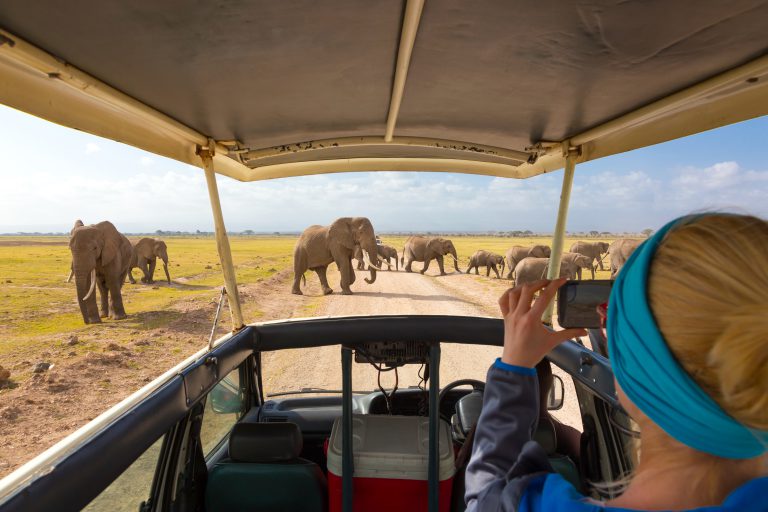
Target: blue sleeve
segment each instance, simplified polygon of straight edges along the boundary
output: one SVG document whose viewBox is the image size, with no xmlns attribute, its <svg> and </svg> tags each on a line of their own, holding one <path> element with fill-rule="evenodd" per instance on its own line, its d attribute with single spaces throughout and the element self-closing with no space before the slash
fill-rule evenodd
<svg viewBox="0 0 768 512">
<path fill-rule="evenodd" d="M 509 365 L 497 360 L 488 372 L 484 394 L 483 407 L 476 429 L 471 459 L 467 468 L 465 482 L 467 510 L 515 510 L 525 489 L 531 478 L 552 470 L 544 450 L 536 443 L 531 441 L 536 428 L 539 413 L 538 380 L 534 369 Z"/>
</svg>

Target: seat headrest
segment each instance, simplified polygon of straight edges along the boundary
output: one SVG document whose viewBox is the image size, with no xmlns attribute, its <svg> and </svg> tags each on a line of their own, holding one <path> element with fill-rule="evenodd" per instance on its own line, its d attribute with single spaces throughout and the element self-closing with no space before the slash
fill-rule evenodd
<svg viewBox="0 0 768 512">
<path fill-rule="evenodd" d="M 532 439 L 540 444 L 547 454 L 553 454 L 557 452 L 557 440 L 555 426 L 551 419 L 547 418 L 539 418 L 537 428 Z"/>
<path fill-rule="evenodd" d="M 235 461 L 242 462 L 264 463 L 290 461 L 298 458 L 302 450 L 303 440 L 300 428 L 294 423 L 283 422 L 279 423 L 239 423 L 234 425 L 229 441 L 229 458 Z"/>
</svg>

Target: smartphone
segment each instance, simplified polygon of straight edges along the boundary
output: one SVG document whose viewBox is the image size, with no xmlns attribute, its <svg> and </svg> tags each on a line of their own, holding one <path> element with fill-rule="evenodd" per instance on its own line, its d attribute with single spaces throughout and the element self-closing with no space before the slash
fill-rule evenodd
<svg viewBox="0 0 768 512">
<path fill-rule="evenodd" d="M 559 290 L 557 302 L 558 306 L 558 324 L 564 328 L 600 328 L 600 318 L 596 310 L 597 306 L 608 301 L 613 281 L 609 280 L 584 280 L 580 281 L 567 281 Z"/>
</svg>

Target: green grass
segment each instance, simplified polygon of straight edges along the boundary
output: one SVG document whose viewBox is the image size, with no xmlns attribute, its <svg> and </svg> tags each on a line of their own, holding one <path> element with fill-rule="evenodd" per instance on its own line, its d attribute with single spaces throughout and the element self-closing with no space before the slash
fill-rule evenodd
<svg viewBox="0 0 768 512">
<path fill-rule="evenodd" d="M 78 308 L 74 283 L 66 283 L 71 259 L 66 237 L 0 237 L 0 357 L 32 343 L 43 342 L 52 335 L 91 333 L 109 334 L 113 339 L 125 336 L 136 330 L 148 330 L 167 326 L 182 317 L 182 313 L 173 308 L 176 303 L 194 301 L 206 302 L 217 298 L 223 281 L 215 240 L 211 238 L 166 238 L 169 254 L 169 270 L 173 283 L 172 288 L 164 284 L 162 266 L 158 265 L 155 272 L 156 286 L 125 283 L 122 293 L 128 319 L 120 322 L 107 321 L 100 325 L 85 326 Z M 291 265 L 295 237 L 232 237 L 230 240 L 238 283 L 251 283 L 260 281 Z M 249 321 L 257 320 L 258 310 L 249 307 Z M 138 281 L 142 273 L 135 268 L 133 274 Z"/>
</svg>

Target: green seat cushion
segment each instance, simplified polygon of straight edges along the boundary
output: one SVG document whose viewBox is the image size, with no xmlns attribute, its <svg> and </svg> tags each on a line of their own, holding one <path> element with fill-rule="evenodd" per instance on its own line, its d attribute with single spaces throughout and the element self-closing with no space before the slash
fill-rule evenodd
<svg viewBox="0 0 768 512">
<path fill-rule="evenodd" d="M 323 512 L 327 509 L 327 488 L 325 476 L 316 464 L 302 459 L 288 462 L 267 464 L 224 461 L 217 464 L 210 470 L 206 491 L 206 512 L 234 512 L 273 511 L 290 512 L 294 511 Z"/>
</svg>

